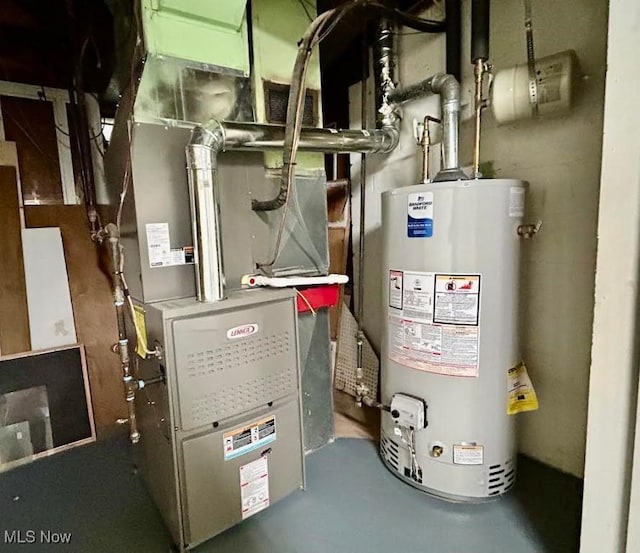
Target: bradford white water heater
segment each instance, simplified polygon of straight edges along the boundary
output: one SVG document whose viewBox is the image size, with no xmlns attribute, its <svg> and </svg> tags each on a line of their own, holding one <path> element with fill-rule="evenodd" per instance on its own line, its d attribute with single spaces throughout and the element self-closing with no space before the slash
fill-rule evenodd
<svg viewBox="0 0 640 553">
<path fill-rule="evenodd" d="M 505 179 L 478 179 L 416 185 L 385 192 L 382 205 L 384 287 L 384 306 L 387 323 L 382 342 L 382 402 L 391 408 L 382 414 L 380 453 L 387 467 L 403 480 L 425 491 L 451 500 L 476 501 L 503 494 L 515 484 L 516 448 L 514 417 L 507 414 L 507 374 L 520 360 L 517 323 L 518 303 L 519 247 L 518 227 L 523 221 L 526 182 Z"/>
</svg>

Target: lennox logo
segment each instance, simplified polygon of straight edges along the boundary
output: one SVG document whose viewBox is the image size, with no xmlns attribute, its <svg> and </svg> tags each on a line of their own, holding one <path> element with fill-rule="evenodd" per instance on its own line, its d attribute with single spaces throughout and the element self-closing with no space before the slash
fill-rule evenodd
<svg viewBox="0 0 640 553">
<path fill-rule="evenodd" d="M 227 339 L 235 339 L 242 338 L 250 336 L 259 332 L 259 327 L 257 323 L 252 323 L 239 326 L 232 328 L 227 331 Z"/>
</svg>

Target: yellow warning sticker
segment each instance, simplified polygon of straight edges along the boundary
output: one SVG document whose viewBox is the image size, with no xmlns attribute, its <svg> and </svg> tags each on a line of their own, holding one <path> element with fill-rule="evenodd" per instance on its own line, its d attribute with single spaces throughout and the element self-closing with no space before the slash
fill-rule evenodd
<svg viewBox="0 0 640 553">
<path fill-rule="evenodd" d="M 137 341 L 136 352 L 140 357 L 144 359 L 146 358 L 147 344 L 147 335 L 145 317 L 145 312 L 143 307 L 138 305 L 134 305 L 135 323 L 137 330 Z"/>
<path fill-rule="evenodd" d="M 508 392 L 508 397 L 507 414 L 511 415 L 528 411 L 534 411 L 539 408 L 538 399 L 529 376 L 524 362 L 520 362 L 514 367 L 509 369 L 507 382 Z"/>
</svg>

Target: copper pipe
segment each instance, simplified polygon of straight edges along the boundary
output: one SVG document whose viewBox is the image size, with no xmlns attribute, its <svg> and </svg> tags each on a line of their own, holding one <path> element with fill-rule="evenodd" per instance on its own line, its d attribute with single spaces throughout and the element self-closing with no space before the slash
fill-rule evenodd
<svg viewBox="0 0 640 553">
<path fill-rule="evenodd" d="M 474 66 L 475 86 L 474 112 L 475 117 L 474 136 L 473 161 L 473 166 L 472 175 L 476 178 L 482 177 L 479 171 L 480 159 L 481 118 L 482 110 L 484 106 L 484 102 L 482 96 L 483 79 L 486 71 L 486 64 L 484 59 L 477 59 Z"/>
<path fill-rule="evenodd" d="M 422 173 L 421 182 L 425 183 L 429 182 L 429 157 L 431 141 L 429 129 L 429 122 L 432 122 L 440 124 L 441 120 L 432 116 L 426 115 L 423 121 L 423 127 L 420 144 L 423 150 L 422 167 Z"/>
<path fill-rule="evenodd" d="M 105 229 L 111 251 L 114 305 L 116 309 L 119 340 L 112 350 L 119 354 L 126 401 L 128 410 L 128 420 L 130 428 L 130 439 L 132 443 L 137 443 L 141 437 L 138 430 L 135 409 L 135 393 L 137 385 L 131 374 L 129 351 L 129 343 L 126 333 L 125 313 L 124 309 L 125 301 L 121 269 L 121 251 L 119 231 L 115 224 L 109 223 Z"/>
<path fill-rule="evenodd" d="M 421 183 L 427 183 L 429 179 L 429 162 L 430 140 L 430 135 L 428 127 L 428 116 L 425 116 L 423 123 L 423 129 L 421 141 L 422 151 L 423 149 L 422 166 L 422 170 Z"/>
</svg>

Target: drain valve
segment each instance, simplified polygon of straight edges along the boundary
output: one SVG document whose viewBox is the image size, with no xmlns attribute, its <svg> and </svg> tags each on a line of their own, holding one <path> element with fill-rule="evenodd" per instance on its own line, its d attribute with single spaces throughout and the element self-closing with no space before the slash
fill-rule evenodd
<svg viewBox="0 0 640 553">
<path fill-rule="evenodd" d="M 443 446 L 438 445 L 434 445 L 431 450 L 431 456 L 437 458 L 438 458 L 443 454 L 444 450 Z"/>
</svg>

